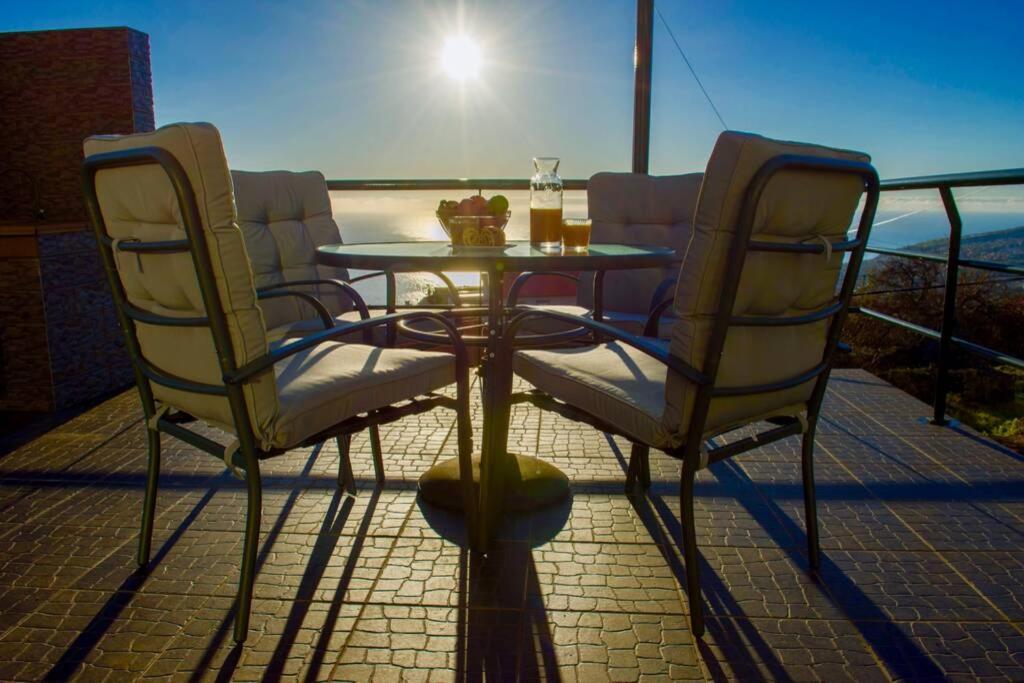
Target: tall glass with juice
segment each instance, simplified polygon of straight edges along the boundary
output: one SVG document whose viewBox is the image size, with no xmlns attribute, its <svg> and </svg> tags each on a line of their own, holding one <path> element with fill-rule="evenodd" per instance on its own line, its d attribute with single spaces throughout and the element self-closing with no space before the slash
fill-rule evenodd
<svg viewBox="0 0 1024 683">
<path fill-rule="evenodd" d="M 560 249 L 563 199 L 563 183 L 557 172 L 560 159 L 551 157 L 535 157 L 533 161 L 535 172 L 530 181 L 531 194 L 530 203 L 530 241 L 533 246 L 546 250 Z"/>
</svg>

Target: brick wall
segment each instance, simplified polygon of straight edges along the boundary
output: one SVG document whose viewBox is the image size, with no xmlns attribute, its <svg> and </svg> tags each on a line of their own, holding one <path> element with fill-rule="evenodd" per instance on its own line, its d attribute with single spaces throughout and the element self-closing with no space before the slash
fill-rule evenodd
<svg viewBox="0 0 1024 683">
<path fill-rule="evenodd" d="M 32 195 L 25 174 L 34 179 L 39 191 L 38 205 L 45 210 L 47 221 L 86 220 L 79 179 L 83 137 L 96 133 L 128 133 L 154 130 L 154 117 L 148 35 L 128 28 L 105 28 L 11 33 L 0 33 L 0 170 L 17 169 L 0 177 L 0 221 L 32 218 Z"/>
<path fill-rule="evenodd" d="M 148 35 L 128 28 L 111 28 L 0 34 L 0 410 L 50 410 L 64 408 L 130 384 L 132 375 L 93 237 L 86 219 L 80 184 L 83 139 L 91 134 L 144 132 L 155 129 Z M 45 210 L 45 221 L 34 220 L 37 207 Z M 38 200 L 33 198 L 33 183 L 38 187 Z"/>
</svg>

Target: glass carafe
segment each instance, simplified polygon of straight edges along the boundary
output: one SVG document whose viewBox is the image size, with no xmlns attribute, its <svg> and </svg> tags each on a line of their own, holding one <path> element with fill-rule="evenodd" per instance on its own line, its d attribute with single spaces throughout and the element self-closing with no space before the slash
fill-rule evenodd
<svg viewBox="0 0 1024 683">
<path fill-rule="evenodd" d="M 530 181 L 530 241 L 533 246 L 543 249 L 559 249 L 561 241 L 561 228 L 563 201 L 563 183 L 557 172 L 560 160 L 552 157 L 534 157 L 533 162 L 535 172 Z"/>
</svg>

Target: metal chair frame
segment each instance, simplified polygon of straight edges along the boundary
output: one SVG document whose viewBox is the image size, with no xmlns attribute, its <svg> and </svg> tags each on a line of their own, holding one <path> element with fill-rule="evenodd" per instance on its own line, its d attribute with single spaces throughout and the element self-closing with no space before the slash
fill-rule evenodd
<svg viewBox="0 0 1024 683">
<path fill-rule="evenodd" d="M 245 536 L 236 603 L 234 642 L 243 643 L 247 635 L 260 530 L 262 489 L 259 460 L 286 452 L 281 449 L 261 450 L 249 417 L 242 387 L 264 373 L 273 371 L 274 364 L 302 351 L 344 335 L 367 332 L 377 325 L 397 326 L 400 321 L 416 318 L 434 319 L 446 332 L 455 355 L 457 388 L 456 398 L 435 394 L 349 418 L 293 447 L 305 447 L 336 437 L 340 453 L 338 485 L 353 492 L 354 484 L 349 456 L 351 434 L 369 428 L 379 482 L 383 473 L 376 426 L 442 406 L 456 411 L 460 472 L 470 539 L 476 539 L 477 499 L 472 476 L 472 428 L 470 423 L 468 360 L 466 348 L 451 322 L 437 313 L 421 311 L 394 313 L 337 327 L 323 303 L 305 292 L 277 288 L 259 293 L 259 297 L 297 296 L 312 305 L 328 328 L 295 340 L 241 366 L 236 361 L 223 306 L 213 274 L 211 257 L 193 188 L 182 165 L 170 152 L 155 146 L 91 155 L 83 163 L 82 183 L 88 214 L 97 238 L 102 259 L 128 349 L 148 429 L 148 467 L 137 562 L 143 568 L 149 561 L 161 455 L 160 433 L 170 434 L 222 460 L 229 456 L 227 447 L 181 425 L 184 420 L 158 414 L 150 382 L 184 391 L 227 398 L 231 411 L 238 445 L 231 464 L 244 470 L 247 493 Z M 186 239 L 163 241 L 114 241 L 107 232 L 96 189 L 96 175 L 104 170 L 149 165 L 160 165 L 172 185 L 182 217 Z M 113 250 L 149 255 L 190 253 L 207 315 L 200 317 L 175 318 L 151 313 L 130 304 L 119 277 Z M 209 327 L 222 371 L 223 384 L 205 384 L 175 376 L 150 363 L 142 354 L 135 323 L 169 326 Z M 350 283 L 336 283 L 358 297 Z M 368 316 L 364 303 L 359 312 Z"/>
<path fill-rule="evenodd" d="M 669 372 L 677 373 L 699 387 L 685 434 L 694 435 L 678 448 L 660 449 L 682 462 L 680 486 L 681 522 L 692 630 L 699 638 L 705 631 L 701 594 L 693 506 L 695 476 L 699 470 L 711 464 L 786 437 L 802 434 L 802 474 L 810 568 L 817 570 L 820 560 L 813 465 L 814 435 L 831 368 L 862 261 L 878 201 L 879 183 L 875 169 L 869 163 L 799 155 L 778 155 L 763 164 L 746 188 L 727 260 L 723 286 L 702 368 L 694 368 L 648 337 L 636 336 L 600 321 L 539 309 L 520 311 L 506 327 L 498 360 L 503 371 L 495 373 L 506 383 L 509 400 L 500 407 L 491 446 L 500 456 L 505 453 L 511 404 L 525 401 L 630 440 L 633 446 L 627 473 L 627 493 L 650 486 L 649 451 L 652 445 L 642 443 L 591 414 L 537 390 L 512 395 L 512 354 L 516 330 L 530 318 L 550 318 L 587 328 L 599 337 L 624 343 L 662 362 Z M 787 244 L 752 240 L 755 212 L 769 180 L 782 171 L 808 171 L 857 176 L 863 181 L 866 198 L 855 237 L 831 244 L 831 252 L 850 252 L 850 257 L 838 296 L 820 309 L 797 316 L 734 316 L 733 311 L 746 256 L 749 251 L 819 255 L 826 252 L 822 243 Z M 782 326 L 801 325 L 831 319 L 821 361 L 811 369 L 792 377 L 762 385 L 719 387 L 715 384 L 727 333 L 731 327 Z M 768 393 L 798 386 L 810 381 L 815 381 L 807 406 L 806 422 L 788 417 L 769 420 L 775 426 L 752 436 L 718 447 L 705 445 L 707 419 L 713 398 Z M 658 316 L 672 303 L 670 299 L 654 304 L 646 330 L 657 329 Z"/>
</svg>

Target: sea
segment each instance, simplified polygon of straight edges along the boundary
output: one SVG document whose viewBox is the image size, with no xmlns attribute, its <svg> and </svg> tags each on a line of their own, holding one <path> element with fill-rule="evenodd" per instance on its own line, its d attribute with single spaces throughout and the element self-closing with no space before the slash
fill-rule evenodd
<svg viewBox="0 0 1024 683">
<path fill-rule="evenodd" d="M 346 243 L 386 242 L 447 239 L 434 214 L 441 199 L 460 199 L 467 193 L 426 191 L 386 192 L 332 192 L 333 213 Z M 872 246 L 897 248 L 949 236 L 949 222 L 935 193 L 908 193 L 883 193 L 870 238 Z M 1024 226 L 1024 194 L 979 195 L 974 193 L 959 201 L 964 236 Z M 429 274 L 403 274 L 398 277 L 397 300 L 399 304 L 414 305 L 439 284 L 439 280 Z M 508 240 L 528 239 L 529 191 L 504 192 L 509 199 L 512 215 L 506 230 Z M 564 202 L 564 217 L 587 217 L 586 193 L 582 191 L 566 191 Z M 356 285 L 369 304 L 385 304 L 385 285 L 383 279 L 373 279 Z M 480 276 L 474 273 L 445 273 L 461 286 L 479 286 Z M 1024 253 L 1008 255 L 1006 260 L 1024 265 Z M 351 271 L 355 276 L 364 271 Z"/>
</svg>

